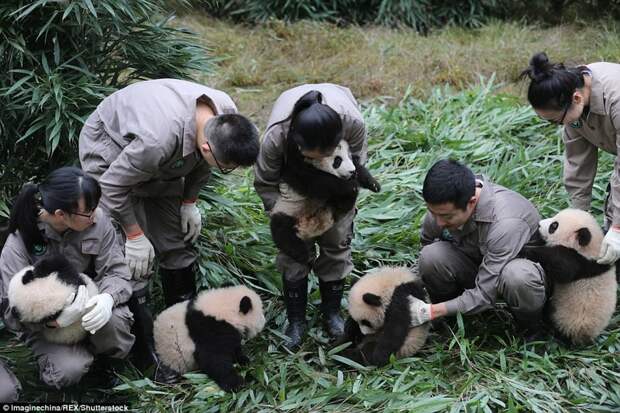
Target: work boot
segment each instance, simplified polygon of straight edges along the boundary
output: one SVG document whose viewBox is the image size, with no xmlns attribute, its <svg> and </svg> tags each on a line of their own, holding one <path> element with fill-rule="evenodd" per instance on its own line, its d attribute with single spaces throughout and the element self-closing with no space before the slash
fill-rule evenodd
<svg viewBox="0 0 620 413">
<path fill-rule="evenodd" d="M 285 335 L 290 339 L 285 345 L 290 351 L 295 351 L 300 347 L 303 338 L 307 329 L 306 317 L 307 295 L 308 281 L 307 277 L 301 280 L 293 282 L 286 280 L 283 276 L 283 281 L 284 297 L 287 311 L 288 325 L 285 331 Z"/>
<path fill-rule="evenodd" d="M 160 268 L 159 273 L 161 277 L 161 281 L 166 309 L 174 304 L 193 298 L 196 294 L 196 282 L 195 278 L 194 263 L 189 266 L 181 269 L 166 269 Z"/>
<path fill-rule="evenodd" d="M 320 307 L 327 330 L 330 336 L 336 338 L 344 334 L 344 321 L 340 313 L 341 301 L 343 294 L 344 281 L 340 280 L 329 282 L 325 282 L 321 280 L 319 282 L 319 287 L 321 298 L 321 303 Z"/>
<path fill-rule="evenodd" d="M 128 303 L 129 309 L 133 313 L 134 321 L 132 328 L 132 332 L 135 337 L 135 341 L 131 351 L 134 364 L 143 373 L 153 366 L 155 369 L 155 379 L 160 382 L 169 383 L 175 382 L 178 377 L 176 373 L 162 365 L 155 350 L 153 335 L 153 318 L 150 310 L 147 304 L 149 295 L 147 287 L 134 292 Z"/>
</svg>

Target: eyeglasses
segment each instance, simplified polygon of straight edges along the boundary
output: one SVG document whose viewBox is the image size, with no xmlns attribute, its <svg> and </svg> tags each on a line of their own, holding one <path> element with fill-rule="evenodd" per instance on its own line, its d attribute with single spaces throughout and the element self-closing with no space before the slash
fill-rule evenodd
<svg viewBox="0 0 620 413">
<path fill-rule="evenodd" d="M 218 168 L 222 174 L 228 174 L 235 170 L 237 168 L 236 166 L 231 168 L 223 168 L 220 164 L 215 155 L 213 150 L 210 145 L 209 141 L 205 141 L 205 142 L 209 148 L 209 149 Z"/>
<path fill-rule="evenodd" d="M 554 120 L 550 119 L 544 119 L 548 122 L 552 124 L 559 125 L 563 125 L 564 120 L 567 114 L 567 113 L 571 106 L 571 105 L 570 101 L 569 104 L 565 106 L 563 114 L 559 121 Z"/>
<path fill-rule="evenodd" d="M 93 217 L 96 210 L 95 208 L 88 213 L 73 212 L 72 215 L 75 215 L 83 217 L 90 219 Z"/>
</svg>

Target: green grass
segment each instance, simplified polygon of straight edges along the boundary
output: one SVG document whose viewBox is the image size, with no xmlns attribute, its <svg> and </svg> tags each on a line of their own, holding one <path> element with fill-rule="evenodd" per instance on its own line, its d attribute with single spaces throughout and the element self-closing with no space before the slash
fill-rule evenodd
<svg viewBox="0 0 620 413">
<path fill-rule="evenodd" d="M 231 275 L 260 287 L 267 309 L 268 325 L 263 334 L 246 345 L 253 365 L 243 371 L 252 384 L 235 395 L 224 394 L 203 374 L 189 374 L 185 383 L 176 387 L 156 386 L 145 380 L 125 384 L 121 394 L 129 394 L 134 407 L 150 411 L 302 411 L 414 411 L 419 412 L 452 411 L 480 412 L 491 411 L 616 411 L 620 406 L 620 318 L 617 314 L 608 330 L 590 347 L 568 348 L 553 340 L 526 346 L 514 331 L 509 315 L 502 309 L 461 319 L 450 329 L 436 329 L 424 350 L 413 357 L 396 361 L 382 369 L 361 369 L 336 363 L 337 355 L 331 350 L 315 308 L 310 309 L 312 328 L 301 353 L 290 354 L 281 347 L 285 317 L 277 289 L 280 279 L 273 266 L 275 250 L 269 241 L 268 225 L 251 185 L 251 173 L 228 177 L 204 197 L 226 203 L 223 208 L 207 203 L 207 224 L 202 241 L 207 285 L 218 285 Z M 384 185 L 381 194 L 362 193 L 353 249 L 357 275 L 382 264 L 414 264 L 419 250 L 418 231 L 424 209 L 420 193 L 425 170 L 438 159 L 450 156 L 533 199 L 545 216 L 568 205 L 561 183 L 561 145 L 556 128 L 542 124 L 528 107 L 521 106 L 514 96 L 493 93 L 491 81 L 478 86 L 459 93 L 435 88 L 425 100 L 407 98 L 394 108 L 371 106 L 365 112 L 371 131 L 370 168 Z M 595 210 L 600 215 L 606 173 L 601 172 L 595 188 Z M 609 171 L 612 164 L 609 156 L 602 156 L 601 171 Z M 317 305 L 316 281 L 313 277 L 312 302 Z"/>
<path fill-rule="evenodd" d="M 226 56 L 216 77 L 205 77 L 205 81 L 233 93 L 241 109 L 263 122 L 277 93 L 298 82 L 328 80 L 348 84 L 364 103 L 370 138 L 370 169 L 383 184 L 381 194 L 361 193 L 353 246 L 356 277 L 382 264 L 414 265 L 419 251 L 419 228 L 424 209 L 420 189 L 426 170 L 438 159 L 453 156 L 495 181 L 527 195 L 546 216 L 569 205 L 561 183 L 562 147 L 557 128 L 541 123 L 521 99 L 522 86 L 513 80 L 532 52 L 546 48 L 555 57 L 577 56 L 577 61 L 620 60 L 620 48 L 614 29 L 569 26 L 543 30 L 510 24 L 496 24 L 474 31 L 449 29 L 424 38 L 408 32 L 394 32 L 379 28 L 345 28 L 304 22 L 288 26 L 279 23 L 253 28 L 230 25 L 199 16 L 180 20 L 205 27 L 201 33 L 216 47 L 218 55 Z M 379 369 L 362 369 L 338 363 L 320 324 L 315 276 L 311 278 L 311 331 L 300 353 L 290 354 L 281 347 L 285 315 L 279 293 L 280 281 L 273 262 L 276 251 L 271 242 L 267 220 L 252 186 L 251 171 L 238 172 L 217 179 L 201 194 L 205 225 L 200 242 L 202 285 L 214 287 L 232 279 L 248 283 L 260 291 L 266 306 L 268 323 L 264 333 L 246 345 L 253 366 L 241 370 L 251 384 L 236 395 L 223 394 L 205 375 L 192 373 L 178 386 L 157 386 L 128 367 L 121 371 L 127 383 L 112 391 L 98 390 L 92 378 L 70 392 L 53 392 L 40 386 L 35 365 L 25 348 L 3 334 L 0 355 L 8 357 L 27 389 L 23 400 L 126 400 L 139 411 L 206 411 L 291 412 L 323 411 L 508 412 L 619 411 L 620 399 L 620 317 L 617 313 L 610 326 L 593 346 L 571 349 L 552 340 L 527 346 L 515 334 L 509 315 L 502 309 L 461 319 L 451 328 L 437 328 L 421 353 Z M 594 213 L 600 218 L 604 191 L 613 159 L 603 154 L 594 191 Z M 478 81 L 478 73 L 489 75 L 497 71 L 495 87 L 491 81 Z M 452 85 L 450 89 L 433 87 L 436 83 Z M 256 76 L 254 81 L 239 81 L 243 76 Z M 156 308 L 161 309 L 156 287 Z"/>
</svg>

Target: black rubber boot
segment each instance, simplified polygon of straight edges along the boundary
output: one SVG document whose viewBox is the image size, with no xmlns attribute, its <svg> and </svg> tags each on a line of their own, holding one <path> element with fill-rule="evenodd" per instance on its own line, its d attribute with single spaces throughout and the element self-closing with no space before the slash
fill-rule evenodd
<svg viewBox="0 0 620 413">
<path fill-rule="evenodd" d="M 195 277 L 194 264 L 192 264 L 185 268 L 172 270 L 160 268 L 159 273 L 161 277 L 161 281 L 166 308 L 174 304 L 193 298 L 196 294 L 196 282 Z"/>
<path fill-rule="evenodd" d="M 321 304 L 320 306 L 324 321 L 328 332 L 331 337 L 338 338 L 344 334 L 344 321 L 340 313 L 341 301 L 343 295 L 344 281 L 342 280 L 327 282 L 320 280 L 319 283 L 319 287 L 321 298 Z"/>
<path fill-rule="evenodd" d="M 307 328 L 306 316 L 307 296 L 308 281 L 307 277 L 302 280 L 294 282 L 288 281 L 283 277 L 284 297 L 286 306 L 288 321 L 288 325 L 285 331 L 285 335 L 290 339 L 284 344 L 290 351 L 295 351 L 300 347 Z"/>
<path fill-rule="evenodd" d="M 178 381 L 179 376 L 173 371 L 167 368 L 161 364 L 155 350 L 153 335 L 153 318 L 150 310 L 147 304 L 149 295 L 146 288 L 134 292 L 128 303 L 129 308 L 134 317 L 134 323 L 132 327 L 132 332 L 136 338 L 132 350 L 132 359 L 137 368 L 143 373 L 152 367 L 155 369 L 154 376 L 155 380 L 166 383 L 173 383 Z"/>
</svg>

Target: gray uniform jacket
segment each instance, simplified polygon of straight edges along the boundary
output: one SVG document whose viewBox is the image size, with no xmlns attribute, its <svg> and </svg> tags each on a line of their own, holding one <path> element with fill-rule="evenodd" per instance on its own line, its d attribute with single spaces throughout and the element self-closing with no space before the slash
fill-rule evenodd
<svg viewBox="0 0 620 413">
<path fill-rule="evenodd" d="M 496 300 L 498 281 L 500 272 L 509 261 L 513 260 L 526 243 L 539 240 L 538 228 L 540 216 L 537 210 L 531 202 L 519 194 L 489 181 L 486 177 L 478 176 L 483 183 L 478 203 L 471 217 L 460 230 L 453 231 L 443 230 L 438 226 L 432 214 L 427 212 L 423 220 L 421 231 L 421 242 L 423 246 L 438 240 L 448 240 L 476 262 L 480 262 L 474 288 L 465 290 L 462 295 L 446 302 L 448 316 L 457 313 L 479 312 L 492 307 Z"/>
<path fill-rule="evenodd" d="M 255 175 L 254 185 L 267 211 L 272 209 L 279 196 L 278 187 L 280 180 L 280 175 L 284 160 L 286 138 L 290 125 L 290 121 L 274 124 L 287 118 L 291 113 L 295 104 L 303 95 L 312 90 L 316 90 L 322 93 L 324 103 L 336 111 L 342 119 L 343 137 L 349 144 L 352 155 L 360 156 L 360 162 L 365 163 L 367 154 L 367 146 L 366 131 L 364 121 L 355 99 L 348 88 L 328 83 L 321 84 L 306 84 L 288 90 L 281 94 L 276 101 L 272 110 L 262 142 L 259 155 L 254 169 Z"/>
<path fill-rule="evenodd" d="M 564 127 L 563 138 L 565 146 L 564 183 L 574 207 L 585 210 L 590 208 L 593 183 L 597 172 L 598 148 L 617 155 L 620 142 L 620 64 L 600 62 L 587 65 L 592 74 L 592 82 L 589 106 L 589 113 L 583 115 L 579 122 Z M 617 172 L 620 167 L 620 160 L 616 157 L 613 174 L 611 180 L 611 198 L 613 202 L 613 225 L 620 225 L 620 182 Z"/>
<path fill-rule="evenodd" d="M 80 159 L 84 170 L 95 170 L 87 163 L 105 161 L 108 169 L 98 178 L 102 189 L 101 206 L 111 213 L 124 227 L 137 223 L 129 198 L 130 193 L 144 197 L 178 196 L 187 199 L 194 199 L 209 177 L 209 168 L 196 147 L 196 134 L 195 113 L 197 101 L 202 101 L 210 105 L 216 114 L 236 113 L 237 109 L 230 97 L 221 91 L 188 81 L 169 79 L 159 79 L 136 83 L 119 90 L 103 100 L 95 111 L 106 133 L 101 134 L 81 133 L 79 145 Z"/>
<path fill-rule="evenodd" d="M 74 265 L 77 270 L 90 276 L 98 286 L 100 293 L 108 293 L 113 297 L 115 305 L 123 304 L 128 301 L 132 293 L 130 272 L 125 262 L 122 247 L 118 240 L 116 232 L 109 217 L 102 210 L 97 209 L 95 223 L 83 231 L 74 231 L 70 229 L 59 235 L 52 227 L 40 221 L 39 226 L 48 245 L 36 248 L 34 253 L 28 252 L 18 232 L 9 235 L 0 256 L 0 269 L 1 315 L 9 328 L 16 331 L 21 329 L 19 322 L 13 318 L 8 305 L 8 288 L 11 278 L 19 271 L 25 267 L 31 265 L 43 256 L 51 254 L 62 254 Z"/>
</svg>

